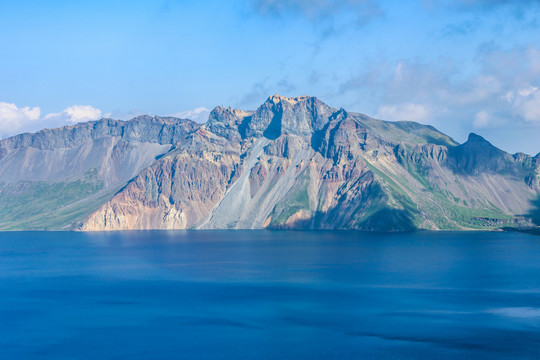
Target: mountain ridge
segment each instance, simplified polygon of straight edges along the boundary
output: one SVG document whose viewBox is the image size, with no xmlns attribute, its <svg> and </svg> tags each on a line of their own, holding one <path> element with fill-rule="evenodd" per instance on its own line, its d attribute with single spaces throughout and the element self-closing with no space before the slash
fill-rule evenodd
<svg viewBox="0 0 540 360">
<path fill-rule="evenodd" d="M 506 227 L 534 227 L 529 213 L 539 192 L 539 158 L 519 153 L 511 155 L 495 147 L 480 136 L 472 133 L 464 144 L 459 144 L 433 127 L 411 122 L 388 122 L 330 107 L 313 96 L 285 97 L 277 95 L 270 96 L 256 111 L 246 111 L 218 106 L 212 110 L 206 123 L 200 124 L 171 118 L 143 117 L 122 123 L 127 132 L 116 133 L 119 123 L 112 123 L 108 134 L 91 140 L 95 144 L 110 139 L 122 142 L 123 151 L 114 145 L 100 160 L 123 159 L 147 155 L 132 172 L 125 171 L 112 182 L 100 168 L 98 180 L 109 180 L 107 188 L 115 190 L 70 223 L 63 226 L 67 229 L 94 230 L 217 228 L 288 228 L 347 229 L 371 231 L 492 229 Z M 6 163 L 6 155 L 0 151 L 0 182 Z M 9 221 L 2 222 L 2 212 L 0 207 L 0 228 L 9 228 Z M 120 158 L 114 158 L 112 149 L 120 152 Z M 0 149 L 8 148 L 0 140 Z M 141 150 L 145 146 L 155 151 Z M 92 135 L 91 128 L 84 133 Z"/>
</svg>

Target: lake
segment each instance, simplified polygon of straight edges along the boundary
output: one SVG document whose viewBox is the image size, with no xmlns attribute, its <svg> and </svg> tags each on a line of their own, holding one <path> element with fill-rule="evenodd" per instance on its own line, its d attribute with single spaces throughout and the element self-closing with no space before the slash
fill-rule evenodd
<svg viewBox="0 0 540 360">
<path fill-rule="evenodd" d="M 405 359 L 540 359 L 540 237 L 526 234 L 494 232 L 375 234 L 351 232 L 267 231 L 143 231 L 107 233 L 40 232 L 0 232 L 0 359 L 354 359 L 358 358 Z"/>
</svg>

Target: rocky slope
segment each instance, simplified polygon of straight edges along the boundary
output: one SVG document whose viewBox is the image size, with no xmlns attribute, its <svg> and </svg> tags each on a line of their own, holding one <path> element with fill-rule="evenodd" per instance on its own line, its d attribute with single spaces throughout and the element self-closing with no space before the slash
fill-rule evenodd
<svg viewBox="0 0 540 360">
<path fill-rule="evenodd" d="M 189 133 L 170 148 L 167 153 L 139 172 L 129 183 L 83 220 L 80 229 L 85 230 L 157 229 L 286 228 L 351 229 L 375 231 L 393 231 L 419 229 L 489 229 L 510 226 L 531 227 L 539 190 L 540 164 L 537 158 L 522 154 L 510 155 L 498 149 L 479 136 L 472 133 L 467 142 L 461 145 L 432 127 L 410 122 L 386 122 L 331 107 L 312 97 L 287 98 L 276 95 L 271 97 L 253 113 L 220 107 L 213 110 L 207 123 Z"/>
<path fill-rule="evenodd" d="M 107 201 L 122 187 L 145 168 L 154 162 L 156 158 L 168 152 L 172 146 L 185 139 L 186 135 L 200 126 L 188 120 L 142 116 L 127 122 L 108 119 L 54 129 L 48 129 L 32 134 L 23 134 L 0 141 L 0 229 L 67 229 L 79 226 L 81 221 Z"/>
</svg>

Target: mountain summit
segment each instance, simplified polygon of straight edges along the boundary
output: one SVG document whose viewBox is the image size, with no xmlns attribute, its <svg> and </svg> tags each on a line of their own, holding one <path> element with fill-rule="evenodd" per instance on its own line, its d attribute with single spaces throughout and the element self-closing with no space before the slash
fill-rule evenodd
<svg viewBox="0 0 540 360">
<path fill-rule="evenodd" d="M 509 226 L 521 227 L 534 226 L 527 214 L 534 213 L 534 201 L 539 193 L 540 166 L 537 158 L 522 154 L 510 155 L 495 147 L 478 135 L 472 133 L 466 143 L 460 144 L 432 127 L 412 122 L 387 122 L 328 106 L 313 96 L 285 97 L 276 94 L 270 97 L 254 112 L 216 106 L 205 125 L 173 118 L 139 117 L 125 123 L 108 119 L 30 134 L 25 134 L 0 141 L 0 229 L 79 229 L 83 230 L 288 228 L 351 229 L 374 231 L 491 229 Z"/>
</svg>

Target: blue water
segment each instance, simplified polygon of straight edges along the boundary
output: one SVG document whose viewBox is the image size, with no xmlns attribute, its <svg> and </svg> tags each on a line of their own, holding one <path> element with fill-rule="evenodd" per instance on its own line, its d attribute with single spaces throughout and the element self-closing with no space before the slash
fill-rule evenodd
<svg viewBox="0 0 540 360">
<path fill-rule="evenodd" d="M 360 358 L 407 359 L 501 359 L 540 358 L 540 237 L 516 233 L 421 233 L 388 235 L 347 232 L 243 231 L 188 232 L 64 233 L 37 232 L 0 233 L 0 359 L 352 359 Z"/>
</svg>

